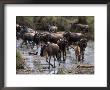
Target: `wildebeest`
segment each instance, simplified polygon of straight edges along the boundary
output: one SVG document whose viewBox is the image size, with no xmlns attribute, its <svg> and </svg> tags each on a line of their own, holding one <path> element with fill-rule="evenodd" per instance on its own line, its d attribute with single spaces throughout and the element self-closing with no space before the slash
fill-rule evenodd
<svg viewBox="0 0 110 90">
<path fill-rule="evenodd" d="M 77 33 L 65 32 L 63 35 L 64 38 L 66 38 L 69 44 L 70 45 L 81 40 L 84 36 L 85 35 L 81 33 Z"/>
<path fill-rule="evenodd" d="M 49 37 L 49 41 L 55 43 L 57 43 L 58 40 L 63 39 L 63 34 L 52 33 L 47 37 Z"/>
<path fill-rule="evenodd" d="M 17 24 L 16 27 L 16 34 L 20 33 L 20 38 L 22 38 L 25 33 L 35 33 L 35 31 L 33 29 L 29 28 L 28 27 L 23 25 L 24 26 L 21 26 Z"/>
<path fill-rule="evenodd" d="M 18 32 L 16 32 L 16 38 L 18 41 L 21 37 L 21 34 Z"/>
<path fill-rule="evenodd" d="M 40 38 L 40 34 L 39 33 L 35 33 L 34 38 L 33 36 L 33 40 L 36 44 L 37 45 L 38 45 L 40 41 L 39 42 Z"/>
<path fill-rule="evenodd" d="M 27 46 L 28 43 L 33 45 L 34 47 L 34 41 L 33 41 L 35 33 L 36 32 L 32 29 L 28 27 L 23 25 L 21 26 L 17 24 L 16 27 L 16 39 L 19 40 L 17 39 L 22 39 L 23 41 L 21 45 L 21 48 L 23 44 L 26 44 Z"/>
<path fill-rule="evenodd" d="M 56 43 L 58 43 L 56 42 L 60 39 L 63 39 L 63 34 L 55 33 L 49 33 L 45 32 L 47 33 L 36 33 L 34 37 L 34 40 L 36 44 L 42 43 L 42 42 L 46 44 L 47 42 Z"/>
<path fill-rule="evenodd" d="M 24 30 L 21 28 L 23 27 L 18 24 L 16 24 L 16 38 L 17 40 L 21 38 L 21 30 Z"/>
<path fill-rule="evenodd" d="M 63 61 L 67 60 L 66 59 L 66 50 L 68 47 L 68 41 L 67 40 L 63 38 L 63 39 L 58 40 L 57 43 L 59 47 L 60 51 L 59 56 L 60 54 L 60 61 L 61 59 L 61 52 L 63 55 Z"/>
<path fill-rule="evenodd" d="M 18 24 L 16 24 L 16 32 L 20 32 L 21 30 L 21 26 Z"/>
<path fill-rule="evenodd" d="M 49 34 L 51 33 L 36 33 L 34 36 L 34 41 L 36 44 L 37 45 L 41 43 L 45 43 L 46 44 L 49 40 Z"/>
<path fill-rule="evenodd" d="M 87 39 L 86 38 L 82 38 L 78 44 L 80 48 L 81 56 L 81 60 L 84 61 L 84 53 L 85 49 L 87 46 Z"/>
<path fill-rule="evenodd" d="M 80 33 L 76 33 L 66 32 L 65 34 L 64 32 L 64 37 L 67 39 L 69 47 L 70 45 L 74 45 L 77 41 L 80 48 L 81 56 L 81 60 L 84 60 L 84 53 L 85 49 L 87 46 L 87 40 L 85 36 L 83 35 L 85 34 Z"/>
<path fill-rule="evenodd" d="M 59 55 L 58 57 L 59 50 L 59 46 L 57 44 L 53 43 L 49 43 L 46 45 L 45 43 L 41 48 L 41 54 L 39 55 L 44 56 L 46 56 L 46 61 L 49 63 L 49 68 L 50 70 L 50 65 L 52 65 L 55 69 L 55 64 L 56 58 L 58 60 Z M 53 55 L 54 61 L 54 67 L 50 62 L 51 58 Z M 47 61 L 48 57 L 49 59 L 49 61 Z"/>
<path fill-rule="evenodd" d="M 28 33 L 28 31 L 26 27 L 27 26 L 24 26 L 16 25 L 16 35 L 17 39 L 21 39 L 19 38 L 23 39 L 22 38 L 25 33 Z"/>
<path fill-rule="evenodd" d="M 54 25 L 48 25 L 49 32 L 57 32 L 58 27 Z"/>
<path fill-rule="evenodd" d="M 78 61 L 84 61 L 84 52 L 86 47 L 87 47 L 87 39 L 86 38 L 81 39 L 81 40 L 75 43 L 75 45 L 73 45 L 74 46 L 75 53 L 78 56 Z M 75 49 L 75 47 L 77 48 Z M 72 45 L 71 45 L 72 46 Z M 78 52 L 78 53 L 77 52 Z"/>
<path fill-rule="evenodd" d="M 30 45 L 31 43 L 34 48 L 34 41 L 33 43 L 34 37 L 34 33 L 25 33 L 25 35 L 24 33 L 22 37 L 23 41 L 21 45 L 21 48 L 24 43 L 27 45 L 27 41 Z"/>
<path fill-rule="evenodd" d="M 71 28 L 75 29 L 82 32 L 84 34 L 88 33 L 89 27 L 89 25 L 77 23 L 72 23 L 71 26 Z"/>
</svg>

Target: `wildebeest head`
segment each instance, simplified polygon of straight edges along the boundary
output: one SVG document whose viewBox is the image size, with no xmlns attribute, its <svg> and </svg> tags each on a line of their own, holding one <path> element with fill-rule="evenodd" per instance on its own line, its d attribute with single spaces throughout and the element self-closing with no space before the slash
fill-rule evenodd
<svg viewBox="0 0 110 90">
<path fill-rule="evenodd" d="M 63 37 L 64 37 L 68 40 L 71 33 L 69 30 L 67 33 L 66 31 L 63 35 Z"/>
<path fill-rule="evenodd" d="M 63 38 L 63 39 L 58 40 L 57 43 L 61 51 L 62 50 L 66 50 L 64 49 L 68 48 L 68 41 L 67 40 Z"/>
<path fill-rule="evenodd" d="M 40 44 L 39 43 L 40 36 L 39 33 L 36 33 L 34 36 L 34 40 L 33 40 L 36 44 Z"/>
<path fill-rule="evenodd" d="M 88 33 L 89 27 L 88 25 L 84 25 L 82 29 L 83 33 Z"/>
<path fill-rule="evenodd" d="M 88 39 L 84 38 L 80 40 L 80 46 L 84 51 L 87 46 L 87 40 Z"/>
</svg>

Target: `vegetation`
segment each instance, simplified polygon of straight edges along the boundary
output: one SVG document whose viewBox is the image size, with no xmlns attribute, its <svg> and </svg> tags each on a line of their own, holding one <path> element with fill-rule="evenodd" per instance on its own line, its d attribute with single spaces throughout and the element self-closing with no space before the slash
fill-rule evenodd
<svg viewBox="0 0 110 90">
<path fill-rule="evenodd" d="M 23 60 L 21 53 L 17 50 L 16 51 L 16 69 L 24 69 L 24 65 Z"/>
<path fill-rule="evenodd" d="M 78 31 L 72 28 L 70 28 L 70 24 L 76 22 L 83 24 L 88 24 L 89 26 L 89 37 L 90 39 L 94 39 L 94 16 L 17 16 L 16 19 L 16 23 L 20 24 L 21 25 L 25 25 L 32 28 L 32 29 L 37 30 L 44 30 L 44 31 L 48 30 L 48 25 L 51 24 L 56 24 L 54 25 L 58 26 L 58 31 L 69 31 L 74 32 Z"/>
</svg>

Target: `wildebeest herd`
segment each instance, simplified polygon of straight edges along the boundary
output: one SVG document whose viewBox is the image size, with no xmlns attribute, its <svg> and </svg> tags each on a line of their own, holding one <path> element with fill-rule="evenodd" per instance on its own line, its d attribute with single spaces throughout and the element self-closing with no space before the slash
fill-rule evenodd
<svg viewBox="0 0 110 90">
<path fill-rule="evenodd" d="M 61 63 L 65 63 L 66 59 L 66 53 L 69 48 L 73 48 L 74 49 L 77 62 L 82 62 L 83 64 L 84 58 L 84 53 L 85 49 L 87 46 L 88 39 L 87 38 L 88 36 L 87 35 L 89 27 L 88 25 L 78 24 L 80 23 L 75 23 L 73 24 L 72 25 L 72 26 L 79 29 L 79 33 L 72 32 L 68 31 L 62 32 L 57 32 L 58 28 L 57 26 L 53 26 L 49 25 L 48 28 L 49 31 L 47 32 L 43 32 L 35 31 L 32 29 L 24 25 L 22 25 L 16 24 L 16 38 L 17 40 L 22 39 L 23 41 L 21 45 L 22 48 L 24 44 L 27 46 L 27 44 L 30 44 L 31 48 L 34 48 L 34 46 L 40 45 L 41 47 L 40 55 L 41 57 L 46 56 L 46 62 L 48 62 L 49 64 L 49 70 L 51 65 L 54 69 L 55 67 L 55 62 L 58 61 L 59 65 L 59 67 Z M 51 57 L 55 58 L 54 59 L 54 65 L 53 65 L 49 62 L 51 61 Z M 37 55 L 37 52 L 36 53 Z"/>
</svg>

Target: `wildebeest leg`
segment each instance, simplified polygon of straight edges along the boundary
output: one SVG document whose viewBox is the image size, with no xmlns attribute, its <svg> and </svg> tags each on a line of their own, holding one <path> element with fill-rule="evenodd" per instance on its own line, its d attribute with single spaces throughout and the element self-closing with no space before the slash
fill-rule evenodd
<svg viewBox="0 0 110 90">
<path fill-rule="evenodd" d="M 60 52 L 60 63 L 61 61 L 61 50 Z"/>
<path fill-rule="evenodd" d="M 76 53 L 76 59 L 77 65 L 79 61 L 78 60 L 78 55 Z"/>
<path fill-rule="evenodd" d="M 32 41 L 30 41 L 31 49 L 35 48 L 34 47 L 34 42 Z"/>
<path fill-rule="evenodd" d="M 24 46 L 22 46 L 24 42 L 24 40 L 21 44 L 21 48 Z"/>
<path fill-rule="evenodd" d="M 64 51 L 63 54 L 63 60 L 65 63 L 66 57 L 66 51 Z"/>
<path fill-rule="evenodd" d="M 46 55 L 46 62 L 48 62 L 48 55 Z M 49 59 L 50 59 L 50 58 L 49 57 Z"/>
<path fill-rule="evenodd" d="M 82 61 L 84 61 L 84 51 L 82 51 Z"/>
<path fill-rule="evenodd" d="M 83 60 L 83 51 L 81 49 L 81 55 L 80 53 L 81 57 L 81 60 Z"/>
<path fill-rule="evenodd" d="M 26 45 L 29 50 L 30 42 L 31 41 L 26 40 Z"/>
<path fill-rule="evenodd" d="M 21 49 L 23 47 L 24 41 L 24 39 L 21 44 Z"/>
<path fill-rule="evenodd" d="M 78 64 L 77 56 L 76 54 L 76 60 Z"/>
<path fill-rule="evenodd" d="M 56 59 L 55 56 L 53 56 L 54 60 L 54 64 L 53 68 L 55 68 L 55 63 Z"/>
<path fill-rule="evenodd" d="M 48 57 L 46 55 L 46 62 L 48 62 Z"/>
<path fill-rule="evenodd" d="M 78 62 L 80 62 L 80 55 L 78 55 Z"/>
<path fill-rule="evenodd" d="M 35 43 L 34 41 L 32 44 L 34 49 Z"/>
<path fill-rule="evenodd" d="M 64 50 L 63 53 L 63 61 L 65 61 L 64 58 Z"/>
<path fill-rule="evenodd" d="M 21 47 L 22 49 L 25 42 L 26 44 L 26 41 L 24 39 L 23 42 L 21 43 Z"/>
<path fill-rule="evenodd" d="M 33 41 L 30 41 L 30 44 L 32 50 L 33 48 Z"/>
<path fill-rule="evenodd" d="M 55 66 L 56 68 L 55 63 L 56 59 L 54 55 L 53 58 L 54 56 L 54 67 L 53 65 L 54 71 L 54 75 L 55 73 Z"/>
<path fill-rule="evenodd" d="M 60 54 L 59 52 L 56 56 L 57 60 L 59 64 L 60 67 L 60 55 L 58 54 Z"/>
<path fill-rule="evenodd" d="M 65 55 L 64 57 L 65 53 L 63 50 L 63 60 L 65 63 Z"/>
<path fill-rule="evenodd" d="M 50 70 L 50 63 L 51 55 L 49 58 L 49 72 Z"/>
<path fill-rule="evenodd" d="M 65 61 L 66 59 L 66 49 L 65 51 Z"/>
</svg>

